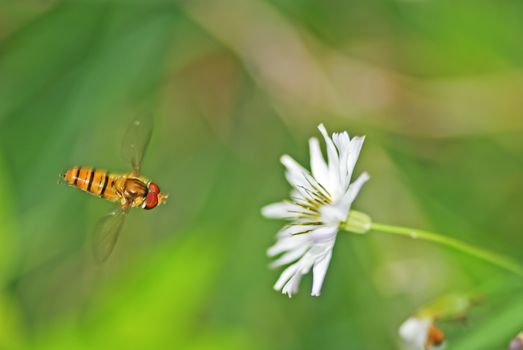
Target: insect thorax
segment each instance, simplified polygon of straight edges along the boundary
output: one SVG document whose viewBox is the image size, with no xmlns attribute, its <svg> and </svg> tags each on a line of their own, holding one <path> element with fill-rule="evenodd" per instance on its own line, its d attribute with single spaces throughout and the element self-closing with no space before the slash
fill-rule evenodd
<svg viewBox="0 0 523 350">
<path fill-rule="evenodd" d="M 130 203 L 132 207 L 140 206 L 143 202 L 147 193 L 147 184 L 142 180 L 138 178 L 128 177 L 123 183 L 123 189 L 122 194 L 129 204 Z"/>
</svg>

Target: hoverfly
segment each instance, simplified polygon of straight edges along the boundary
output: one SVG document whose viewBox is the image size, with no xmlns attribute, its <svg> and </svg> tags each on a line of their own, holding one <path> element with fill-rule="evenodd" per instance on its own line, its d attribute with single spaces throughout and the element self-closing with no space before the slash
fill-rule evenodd
<svg viewBox="0 0 523 350">
<path fill-rule="evenodd" d="M 127 174 L 115 174 L 104 170 L 82 166 L 74 166 L 60 176 L 62 181 L 85 192 L 110 201 L 116 203 L 117 207 L 111 212 L 100 220 L 94 232 L 93 239 L 93 250 L 96 260 L 103 262 L 109 257 L 115 246 L 127 214 L 131 208 L 153 209 L 159 204 L 165 203 L 168 196 L 160 191 L 159 186 L 141 175 L 141 164 L 152 134 L 152 121 L 148 119 L 136 119 L 131 124 L 125 134 L 122 146 L 122 156 L 131 163 L 132 172 Z"/>
</svg>

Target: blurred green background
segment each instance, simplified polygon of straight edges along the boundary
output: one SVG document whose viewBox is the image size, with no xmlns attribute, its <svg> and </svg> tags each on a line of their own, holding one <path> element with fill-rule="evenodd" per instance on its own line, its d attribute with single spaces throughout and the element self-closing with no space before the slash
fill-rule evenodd
<svg viewBox="0 0 523 350">
<path fill-rule="evenodd" d="M 398 325 L 421 306 L 439 296 L 455 291 L 484 293 L 484 301 L 470 313 L 467 322 L 441 324 L 449 339 L 449 349 L 505 349 L 510 338 L 523 328 L 523 284 L 516 277 L 449 249 L 398 237 L 340 234 L 320 298 L 310 297 L 310 275 L 302 282 L 300 294 L 291 299 L 271 290 L 279 272 L 269 270 L 265 251 L 282 223 L 261 218 L 261 206 L 285 198 L 289 192 L 278 157 L 285 152 L 307 165 L 307 138 L 320 135 L 315 126 L 323 121 L 329 130 L 368 135 L 356 172 L 367 171 L 372 175 L 354 206 L 370 214 L 376 221 L 435 230 L 515 258 L 522 262 L 523 158 L 523 2 L 515 1 L 375 0 L 371 1 L 257 0 L 189 1 L 129 0 L 63 1 L 47 0 L 0 0 L 0 349 L 360 349 L 399 349 Z M 92 262 L 89 237 L 98 218 L 113 209 L 111 204 L 56 183 L 59 172 L 75 164 L 90 165 L 120 173 L 130 168 L 120 157 L 121 140 L 131 117 L 146 104 L 155 108 L 155 131 L 142 171 L 170 195 L 168 204 L 151 212 L 135 210 L 130 214 L 112 258 L 101 267 Z"/>
</svg>

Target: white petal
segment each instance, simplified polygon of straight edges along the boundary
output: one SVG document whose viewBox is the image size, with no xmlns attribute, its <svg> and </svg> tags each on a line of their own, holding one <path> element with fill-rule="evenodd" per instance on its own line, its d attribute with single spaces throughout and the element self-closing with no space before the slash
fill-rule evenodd
<svg viewBox="0 0 523 350">
<path fill-rule="evenodd" d="M 339 191 L 340 178 L 339 175 L 339 157 L 335 146 L 333 142 L 329 136 L 323 124 L 319 124 L 318 128 L 322 134 L 326 143 L 327 149 L 328 160 L 329 180 L 330 187 L 328 189 L 332 196 L 336 197 Z"/>
<path fill-rule="evenodd" d="M 285 202 L 279 202 L 268 205 L 262 208 L 262 215 L 268 218 L 287 219 L 296 217 L 299 213 L 303 211 L 303 208 L 293 203 L 284 201 Z"/>
<path fill-rule="evenodd" d="M 432 325 L 432 319 L 428 318 L 421 318 L 411 317 L 404 322 L 400 327 L 399 331 L 400 337 L 413 349 L 424 350 L 430 326 Z"/>
<path fill-rule="evenodd" d="M 340 181 L 339 185 L 341 189 L 344 193 L 350 182 L 350 173 L 352 169 L 348 169 L 348 160 L 351 153 L 350 146 L 350 140 L 349 136 L 347 132 L 341 133 L 333 133 L 333 141 L 336 146 L 338 150 L 339 156 L 339 175 Z"/>
<path fill-rule="evenodd" d="M 312 190 L 311 186 L 307 180 L 307 175 L 310 176 L 308 171 L 304 168 L 291 157 L 287 155 L 283 155 L 281 158 L 281 162 L 287 169 L 286 176 L 289 183 L 294 187 L 298 189 L 302 187 Z"/>
<path fill-rule="evenodd" d="M 332 250 L 329 250 L 325 257 L 315 264 L 313 268 L 313 283 L 311 296 L 319 296 L 320 294 L 323 283 L 331 258 L 332 254 Z"/>
<path fill-rule="evenodd" d="M 298 261 L 285 269 L 274 286 L 275 289 L 280 290 L 285 294 L 291 295 L 297 292 L 301 277 L 313 268 L 313 295 L 318 295 L 326 273 L 331 256 L 333 247 L 335 243 L 336 230 L 329 227 L 324 227 L 315 230 L 312 234 L 297 236 L 291 236 L 282 238 L 272 247 L 268 250 L 270 255 L 275 255 L 282 252 L 287 252 L 281 258 L 272 263 L 275 266 L 280 266 L 299 259 Z M 321 240 L 323 243 L 316 243 L 315 240 Z"/>
<path fill-rule="evenodd" d="M 307 232 L 312 232 L 317 229 L 318 229 L 319 225 L 311 225 L 304 224 L 300 225 L 290 225 L 286 226 L 281 230 L 278 232 L 277 237 L 280 238 L 284 238 L 288 237 L 288 238 L 305 236 L 305 237 L 310 233 L 304 233 Z"/>
<path fill-rule="evenodd" d="M 317 188 L 320 186 L 316 186 L 317 180 L 311 176 L 309 172 L 298 163 L 291 157 L 287 155 L 281 156 L 281 162 L 287 167 L 286 177 L 288 181 L 295 189 L 293 192 L 297 198 L 306 200 L 307 201 L 317 201 L 316 197 L 314 194 L 318 193 Z"/>
<path fill-rule="evenodd" d="M 308 237 L 313 243 L 318 245 L 330 243 L 334 244 L 337 234 L 338 226 L 323 226 L 316 229 L 309 234 L 303 235 Z"/>
<path fill-rule="evenodd" d="M 297 248 L 289 251 L 276 260 L 271 263 L 270 266 L 272 268 L 276 268 L 290 263 L 293 262 L 304 255 L 306 253 L 309 248 L 308 246 L 301 246 Z"/>
<path fill-rule="evenodd" d="M 330 187 L 329 180 L 329 175 L 327 165 L 324 159 L 320 149 L 319 142 L 317 138 L 312 138 L 309 140 L 310 156 L 310 162 L 312 174 L 316 181 L 320 183 L 324 187 L 328 189 Z"/>
<path fill-rule="evenodd" d="M 287 282 L 295 275 L 299 268 L 299 262 L 292 265 L 291 265 L 284 270 L 275 284 L 273 288 L 276 290 L 282 290 L 282 289 Z"/>
<path fill-rule="evenodd" d="M 303 275 L 300 271 L 297 271 L 290 279 L 285 285 L 282 289 L 282 294 L 286 294 L 290 297 L 292 297 L 292 295 L 297 293 L 299 289 L 299 284 Z"/>
<path fill-rule="evenodd" d="M 347 159 L 347 176 L 349 180 L 352 176 L 353 171 L 357 161 L 362 148 L 365 139 L 364 135 L 359 137 L 353 137 L 351 141 L 350 140 L 349 151 L 349 155 Z"/>
<path fill-rule="evenodd" d="M 301 246 L 310 244 L 310 240 L 307 236 L 309 235 L 298 235 L 294 236 L 290 236 L 282 238 L 279 238 L 277 242 L 267 250 L 267 254 L 270 258 L 286 251 L 294 250 Z"/>
<path fill-rule="evenodd" d="M 370 178 L 368 174 L 369 173 L 364 172 L 351 184 L 350 184 L 349 188 L 344 196 L 343 201 L 344 203 L 348 205 L 348 206 L 350 210 L 350 206 L 355 199 L 359 193 L 359 192 L 363 186 Z"/>
<path fill-rule="evenodd" d="M 327 225 L 333 226 L 336 225 L 336 226 L 345 221 L 348 215 L 348 209 L 346 205 L 339 205 L 343 203 L 341 203 L 336 205 L 326 205 L 320 208 L 321 221 Z"/>
</svg>

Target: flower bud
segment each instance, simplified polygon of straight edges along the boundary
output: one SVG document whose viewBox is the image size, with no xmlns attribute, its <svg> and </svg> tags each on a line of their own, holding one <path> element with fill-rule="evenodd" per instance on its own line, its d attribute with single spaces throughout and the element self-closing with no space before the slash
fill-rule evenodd
<svg viewBox="0 0 523 350">
<path fill-rule="evenodd" d="M 354 210 L 350 210 L 346 221 L 341 224 L 341 229 L 354 233 L 362 234 L 366 233 L 370 230 L 372 223 L 372 219 L 367 214 Z"/>
</svg>

